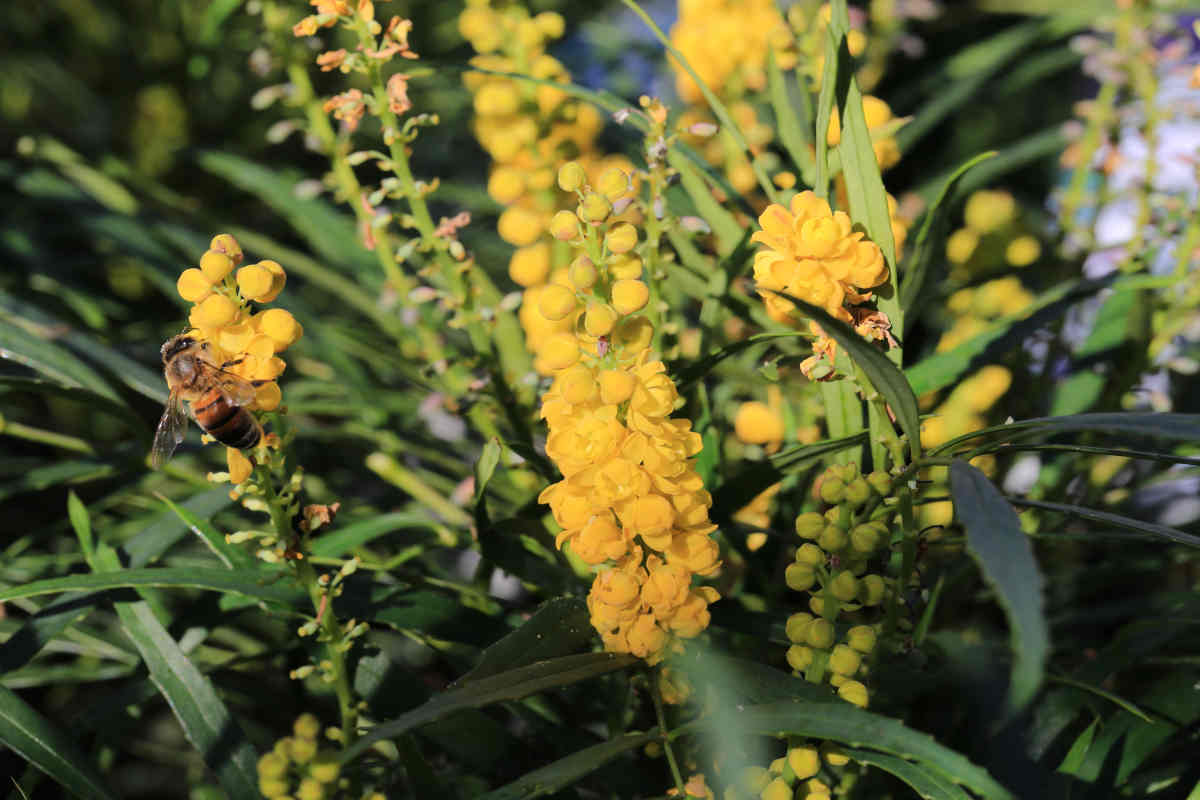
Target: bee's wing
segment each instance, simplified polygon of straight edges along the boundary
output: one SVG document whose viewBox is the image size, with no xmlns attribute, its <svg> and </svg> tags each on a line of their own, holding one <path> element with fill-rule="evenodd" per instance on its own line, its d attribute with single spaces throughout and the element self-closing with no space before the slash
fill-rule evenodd
<svg viewBox="0 0 1200 800">
<path fill-rule="evenodd" d="M 224 394 L 235 404 L 239 406 L 249 406 L 255 401 L 257 392 L 255 386 L 248 380 L 218 367 L 210 367 L 213 371 L 213 377 Z"/>
<path fill-rule="evenodd" d="M 187 424 L 187 417 L 183 407 L 183 401 L 178 391 L 172 390 L 169 395 L 166 407 L 158 425 L 152 446 L 151 459 L 153 467 L 157 470 L 170 457 L 178 445 L 183 439 Z"/>
</svg>

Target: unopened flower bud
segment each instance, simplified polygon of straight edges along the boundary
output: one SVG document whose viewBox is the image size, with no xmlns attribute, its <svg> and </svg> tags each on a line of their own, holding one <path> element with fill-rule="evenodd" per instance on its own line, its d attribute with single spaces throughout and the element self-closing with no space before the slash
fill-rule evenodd
<svg viewBox="0 0 1200 800">
<path fill-rule="evenodd" d="M 578 291 L 587 291 L 594 286 L 599 277 L 597 268 L 589 257 L 582 255 L 573 260 L 569 267 L 568 276 L 571 283 Z"/>
<path fill-rule="evenodd" d="M 234 265 L 233 259 L 224 253 L 213 250 L 209 250 L 201 257 L 199 265 L 200 270 L 209 281 L 214 284 L 224 280 L 233 269 Z"/>
<path fill-rule="evenodd" d="M 806 563 L 814 566 L 825 562 L 827 556 L 818 545 L 807 543 L 797 549 L 795 557 L 796 563 Z"/>
<path fill-rule="evenodd" d="M 861 654 L 847 645 L 839 644 L 833 648 L 828 661 L 829 668 L 835 673 L 846 676 L 853 676 L 861 664 Z"/>
<path fill-rule="evenodd" d="M 843 602 L 849 602 L 857 597 L 859 586 L 859 580 L 850 572 L 845 570 L 838 573 L 833 579 L 829 585 L 829 589 L 832 595 Z"/>
<path fill-rule="evenodd" d="M 566 287 L 556 284 L 549 284 L 542 289 L 538 296 L 537 310 L 545 318 L 552 321 L 558 321 L 566 318 L 577 307 L 577 299 L 575 293 Z"/>
<path fill-rule="evenodd" d="M 879 605 L 883 601 L 886 590 L 886 585 L 883 577 L 877 574 L 871 574 L 863 577 L 860 582 L 859 593 L 859 598 L 862 603 L 867 606 L 874 606 Z"/>
<path fill-rule="evenodd" d="M 824 502 L 833 505 L 840 503 L 845 495 L 845 483 L 839 478 L 828 474 L 822 482 L 821 480 L 818 490 L 819 498 Z"/>
<path fill-rule="evenodd" d="M 870 486 L 864 478 L 857 477 L 846 484 L 843 500 L 847 504 L 852 508 L 859 508 L 869 499 L 871 492 Z"/>
<path fill-rule="evenodd" d="M 243 256 L 243 252 L 236 240 L 231 234 L 219 234 L 213 238 L 210 242 L 209 250 L 227 255 L 235 264 L 241 262 Z"/>
<path fill-rule="evenodd" d="M 845 548 L 848 542 L 848 538 L 846 532 L 836 525 L 827 525 L 818 537 L 817 542 L 820 548 L 828 552 L 838 552 Z"/>
<path fill-rule="evenodd" d="M 789 766 L 797 779 L 806 780 L 817 774 L 820 768 L 820 761 L 817 749 L 810 747 L 796 747 L 789 750 L 786 757 Z"/>
<path fill-rule="evenodd" d="M 760 800 L 792 800 L 793 796 L 793 790 L 782 777 L 775 777 L 759 795 Z"/>
<path fill-rule="evenodd" d="M 574 161 L 569 161 L 560 167 L 557 178 L 558 185 L 563 191 L 570 192 L 575 192 L 583 188 L 587 180 L 587 176 L 585 171 L 579 163 Z"/>
<path fill-rule="evenodd" d="M 881 496 L 886 496 L 892 491 L 892 477 L 885 472 L 879 471 L 874 471 L 866 476 L 867 482 L 876 493 Z"/>
<path fill-rule="evenodd" d="M 788 587 L 794 591 L 806 591 L 813 586 L 816 581 L 816 575 L 814 567 L 810 564 L 793 562 L 785 570 L 785 581 Z"/>
<path fill-rule="evenodd" d="M 812 615 L 804 612 L 798 612 L 789 616 L 786 622 L 786 634 L 789 640 L 793 642 L 805 642 L 805 633 L 808 626 L 814 619 Z"/>
<path fill-rule="evenodd" d="M 852 628 L 847 632 L 847 641 L 850 647 L 862 654 L 867 654 L 873 651 L 877 640 L 876 633 L 872 627 L 864 625 L 860 625 Z"/>
<path fill-rule="evenodd" d="M 198 303 L 210 295 L 213 287 L 212 283 L 202 271 L 196 268 L 190 268 L 183 271 L 177 281 L 177 291 L 183 299 L 193 303 Z"/>
<path fill-rule="evenodd" d="M 864 708 L 868 706 L 868 693 L 866 688 L 860 681 L 847 681 L 838 690 L 839 697 L 857 706 Z"/>
<path fill-rule="evenodd" d="M 589 335 L 597 337 L 608 335 L 613 329 L 619 316 L 617 310 L 608 304 L 600 303 L 590 303 L 584 315 L 584 329 Z"/>
<path fill-rule="evenodd" d="M 596 189 L 611 201 L 622 197 L 630 191 L 631 185 L 629 175 L 623 170 L 617 167 L 611 167 L 602 173 L 596 184 Z"/>
<path fill-rule="evenodd" d="M 795 523 L 795 529 L 798 536 L 805 539 L 816 539 L 819 535 L 826 525 L 826 521 L 820 513 L 814 512 L 806 512 L 797 517 Z"/>
<path fill-rule="evenodd" d="M 578 361 L 580 354 L 577 340 L 573 334 L 565 332 L 551 335 L 537 353 L 545 362 L 548 367 L 553 370 L 565 369 Z"/>
<path fill-rule="evenodd" d="M 602 195 L 595 192 L 586 193 L 577 210 L 577 217 L 586 223 L 597 224 L 604 221 L 611 214 L 612 206 L 608 199 Z"/>
<path fill-rule="evenodd" d="M 549 230 L 552 236 L 561 241 L 571 241 L 579 236 L 579 218 L 570 211 L 561 210 L 551 219 Z"/>
<path fill-rule="evenodd" d="M 792 645 L 787 651 L 786 656 L 789 666 L 794 670 L 798 672 L 806 670 L 812 663 L 814 656 L 813 650 L 809 647 L 805 645 Z"/>
<path fill-rule="evenodd" d="M 610 258 L 608 264 L 610 273 L 615 280 L 632 279 L 640 278 L 643 271 L 643 263 L 640 257 L 632 253 L 617 254 Z"/>
<path fill-rule="evenodd" d="M 613 284 L 611 292 L 613 308 L 622 316 L 626 316 L 635 313 L 645 307 L 649 299 L 649 290 L 646 284 L 638 280 L 618 280 Z"/>
<path fill-rule="evenodd" d="M 826 650 L 832 646 L 835 640 L 835 630 L 833 624 L 828 620 L 819 618 L 812 621 L 806 630 L 806 642 L 812 647 L 819 650 Z"/>
<path fill-rule="evenodd" d="M 638 244 L 638 231 L 633 225 L 626 223 L 620 223 L 609 230 L 605 237 L 605 244 L 612 253 L 621 254 L 629 252 Z"/>
</svg>

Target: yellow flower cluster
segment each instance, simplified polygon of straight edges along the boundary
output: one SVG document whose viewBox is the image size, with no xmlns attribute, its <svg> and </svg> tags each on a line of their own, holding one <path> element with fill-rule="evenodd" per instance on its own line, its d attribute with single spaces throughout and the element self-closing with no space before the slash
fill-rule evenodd
<svg viewBox="0 0 1200 800">
<path fill-rule="evenodd" d="M 1041 254 L 1041 245 L 1036 237 L 1024 231 L 1019 224 L 1019 208 L 1012 194 L 1004 190 L 978 190 L 968 198 L 964 211 L 964 226 L 951 233 L 946 242 L 946 259 L 952 264 L 951 279 L 964 282 L 973 274 L 1011 267 L 1024 268 L 1036 262 Z"/>
<path fill-rule="evenodd" d="M 539 344 L 553 334 L 570 330 L 570 320 L 549 321 L 534 312 L 543 296 L 552 284 L 566 286 L 562 248 L 555 249 L 548 228 L 555 212 L 575 207 L 575 194 L 560 191 L 555 182 L 556 171 L 569 159 L 576 159 L 593 181 L 611 167 L 632 168 L 624 156 L 604 156 L 596 152 L 595 141 L 605 122 L 598 110 L 557 88 L 479 72 L 467 74 L 463 80 L 472 93 L 475 115 L 472 130 L 493 161 L 487 188 L 490 196 L 506 208 L 498 220 L 498 234 L 516 248 L 509 262 L 509 277 L 525 290 L 520 317 L 529 351 L 537 353 Z M 556 83 L 568 83 L 572 76 L 562 63 L 545 52 L 546 44 L 563 35 L 564 19 L 554 11 L 533 15 L 517 4 L 494 10 L 488 0 L 469 0 L 458 21 L 459 31 L 479 54 L 470 63 L 477 68 L 499 72 L 518 72 Z M 542 374 L 549 374 L 542 362 L 537 363 Z"/>
<path fill-rule="evenodd" d="M 832 212 L 828 203 L 809 190 L 793 196 L 789 209 L 777 204 L 770 205 L 758 219 L 762 230 L 754 233 L 751 240 L 766 246 L 755 255 L 754 273 L 769 316 L 780 321 L 788 321 L 795 304 L 775 292 L 783 292 L 823 308 L 831 315 L 846 322 L 853 320 L 844 303 L 858 304 L 871 299 L 870 289 L 887 281 L 889 272 L 879 247 L 853 230 L 849 216 L 843 211 Z"/>
<path fill-rule="evenodd" d="M 539 351 L 539 360 L 556 377 L 542 401 L 541 415 L 550 428 L 545 451 L 565 477 L 542 492 L 538 502 L 548 504 L 562 531 L 555 540 L 589 565 L 609 565 L 597 574 L 588 599 L 592 622 L 610 651 L 629 652 L 655 664 L 676 646 L 676 639 L 696 637 L 709 623 L 708 605 L 718 598 L 714 589 L 692 586 L 693 576 L 714 574 L 720 561 L 708 514 L 711 499 L 692 463 L 703 443 L 688 421 L 670 418 L 680 398 L 662 362 L 651 357 L 652 324 L 638 313 L 649 300 L 649 288 L 640 280 L 641 258 L 635 253 L 639 231 L 628 223 L 610 222 L 611 197 L 622 195 L 630 177 L 618 169 L 592 188 L 579 164 L 570 161 L 559 171 L 558 184 L 580 198 L 576 211 L 558 211 L 550 227 L 558 240 L 572 243 L 577 254 L 562 283 L 552 283 L 535 308 L 550 321 L 573 319 L 569 329 L 550 336 Z"/>
<path fill-rule="evenodd" d="M 766 85 L 767 52 L 773 50 L 781 68 L 790 69 L 797 62 L 792 50 L 793 36 L 772 0 L 681 0 L 678 6 L 678 20 L 670 31 L 671 41 L 710 89 L 718 95 L 735 96 L 745 92 L 762 90 Z M 704 100 L 699 85 L 676 64 L 676 88 L 682 100 L 690 104 L 699 104 Z"/>
<path fill-rule="evenodd" d="M 825 512 L 809 511 L 796 517 L 796 534 L 807 541 L 797 549 L 793 562 L 785 570 L 785 581 L 791 590 L 809 593 L 810 612 L 799 612 L 787 618 L 786 633 L 792 643 L 786 658 L 794 671 L 817 683 L 826 677 L 842 699 L 865 708 L 868 702 L 867 688 L 855 676 L 867 672 L 863 659 L 875 649 L 876 625 L 858 623 L 849 628 L 839 644 L 835 624 L 841 614 L 851 614 L 882 605 L 890 590 L 890 581 L 881 575 L 869 572 L 871 557 L 888 543 L 892 510 L 867 502 L 874 496 L 885 496 L 891 492 L 891 478 L 882 472 L 860 475 L 856 464 L 830 466 L 813 484 L 814 499 L 831 507 Z M 868 514 L 867 508 L 884 509 Z"/>
<path fill-rule="evenodd" d="M 788 8 L 787 19 L 796 37 L 798 51 L 800 55 L 799 70 L 810 78 L 812 85 L 819 86 L 823 78 L 827 33 L 832 16 L 832 10 L 829 3 L 822 4 L 815 15 L 809 13 L 810 5 L 806 3 L 796 3 Z M 846 42 L 850 55 L 858 59 L 866 49 L 869 38 L 858 28 L 851 28 L 846 34 Z"/>
<path fill-rule="evenodd" d="M 184 269 L 177 281 L 177 290 L 181 297 L 193 304 L 189 314 L 189 335 L 209 346 L 208 358 L 229 372 L 255 385 L 255 400 L 247 408 L 252 411 L 272 411 L 281 404 L 281 392 L 277 381 L 287 364 L 277 355 L 301 338 L 303 327 L 288 311 L 278 308 L 255 311 L 250 303 L 265 304 L 276 299 L 286 283 L 286 273 L 276 261 L 266 260 L 241 266 L 243 251 L 232 235 L 220 234 L 212 239 L 209 249 L 201 256 L 198 267 Z M 238 484 L 249 474 L 250 462 L 236 448 L 227 448 L 231 478 Z"/>
<path fill-rule="evenodd" d="M 321 732 L 320 723 L 313 714 L 305 713 L 296 719 L 293 725 L 293 735 L 277 741 L 272 750 L 260 757 L 257 763 L 259 790 L 265 798 L 294 797 L 321 800 L 338 780 L 340 773 L 340 762 L 335 752 L 319 749 L 318 738 Z"/>
</svg>

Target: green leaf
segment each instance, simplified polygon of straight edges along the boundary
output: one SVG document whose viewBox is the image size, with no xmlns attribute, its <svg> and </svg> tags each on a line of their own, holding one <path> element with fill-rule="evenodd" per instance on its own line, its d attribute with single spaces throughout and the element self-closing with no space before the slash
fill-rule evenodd
<svg viewBox="0 0 1200 800">
<path fill-rule="evenodd" d="M 0 743 L 2 743 L 77 797 L 98 800 L 116 800 L 116 796 L 105 784 L 104 780 L 92 765 L 90 759 L 77 748 L 72 740 L 56 726 L 23 701 L 20 697 L 8 689 L 0 685 Z"/>
<path fill-rule="evenodd" d="M 971 439 L 986 437 L 995 441 L 1009 441 L 1033 434 L 1053 435 L 1070 432 L 1093 431 L 1115 434 L 1127 434 L 1183 441 L 1200 441 L 1200 414 L 1145 412 L 1126 412 L 1122 413 L 1092 413 L 1058 417 L 1033 418 L 980 429 L 954 438 L 931 450 L 930 455 L 946 452 Z"/>
<path fill-rule="evenodd" d="M 69 491 L 68 496 L 68 517 L 80 543 L 81 549 L 86 559 L 90 562 L 94 548 L 94 542 L 89 513 L 74 491 Z"/>
<path fill-rule="evenodd" d="M 568 655 L 590 645 L 594 635 L 586 603 L 579 597 L 558 597 L 543 603 L 531 617 L 515 630 L 484 650 L 474 668 L 457 680 L 455 686 L 460 687 L 507 670 L 525 666 L 534 662 Z"/>
<path fill-rule="evenodd" d="M 0 644 L 0 675 L 13 671 L 25 665 L 50 641 L 67 628 L 88 616 L 96 607 L 102 596 L 95 594 L 72 593 L 42 608 L 25 620 L 24 624 L 6 640 Z"/>
<path fill-rule="evenodd" d="M 966 757 L 940 744 L 929 735 L 907 727 L 900 721 L 864 710 L 845 702 L 811 703 L 781 701 L 773 703 L 730 709 L 728 713 L 688 723 L 673 730 L 672 738 L 699 732 L 707 732 L 715 737 L 718 746 L 722 745 L 722 734 L 733 731 L 766 736 L 792 735 L 832 740 L 853 747 L 866 748 L 913 762 L 989 800 L 1013 800 L 1013 795 L 997 782 L 983 769 L 971 763 Z M 734 742 L 725 745 L 733 750 Z"/>
<path fill-rule="evenodd" d="M 851 69 L 852 62 L 845 39 L 848 28 L 848 17 L 845 0 L 832 0 L 833 13 L 829 31 L 836 45 L 839 60 L 836 96 L 840 111 L 841 139 L 838 149 L 846 185 L 852 221 L 865 227 L 868 236 L 880 249 L 889 269 L 887 283 L 877 288 L 876 293 L 879 310 L 887 315 L 896 331 L 904 331 L 904 315 L 899 301 L 896 251 L 886 193 L 862 105 L 862 95 Z M 902 354 L 898 347 L 888 351 L 888 359 L 899 365 Z"/>
<path fill-rule="evenodd" d="M 437 531 L 438 525 L 425 515 L 409 512 L 391 512 L 345 526 L 321 535 L 311 546 L 311 555 L 319 557 L 339 557 L 347 554 L 362 546 L 382 537 L 400 530 L 421 529 L 433 532 Z"/>
<path fill-rule="evenodd" d="M 843 752 L 853 760 L 865 765 L 874 766 L 895 776 L 911 787 L 921 797 L 930 800 L 970 800 L 970 796 L 948 777 L 919 764 L 915 764 L 897 757 L 857 748 L 845 748 Z"/>
<path fill-rule="evenodd" d="M 214 686 L 185 655 L 177 643 L 144 601 L 115 603 L 123 628 L 142 656 L 151 680 L 168 703 L 187 737 L 216 775 L 222 787 L 235 800 L 258 798 L 256 753 L 218 695 Z M 122 571 L 116 551 L 103 546 L 96 554 L 97 568 L 104 570 L 104 576 Z"/>
<path fill-rule="evenodd" d="M 980 470 L 961 460 L 955 460 L 950 467 L 950 485 L 955 515 L 965 528 L 968 550 L 978 563 L 985 578 L 993 588 L 1008 620 L 1014 657 L 1008 703 L 1011 711 L 1018 711 L 1031 701 L 1043 683 L 1045 663 L 1049 653 L 1049 632 L 1044 613 L 1043 581 L 1028 537 L 1022 532 L 1019 519 L 1008 502 Z"/>
<path fill-rule="evenodd" d="M 767 71 L 769 96 L 776 121 L 780 141 L 800 173 L 802 182 L 810 187 L 815 181 L 815 160 L 810 150 L 813 139 L 805 134 L 811 124 L 811 119 L 802 124 L 795 111 L 796 103 L 793 99 L 787 78 L 779 67 L 774 50 L 770 49 L 768 53 Z M 809 102 L 807 91 L 804 87 L 799 87 L 804 96 L 801 102 Z"/>
<path fill-rule="evenodd" d="M 744 235 L 744 228 L 731 213 L 715 200 L 704 178 L 705 173 L 683 155 L 672 151 L 668 156 L 668 163 L 679 172 L 680 183 L 695 206 L 698 213 L 711 227 L 717 239 L 717 253 L 723 257 L 730 255 Z"/>
<path fill-rule="evenodd" d="M 785 298 L 799 307 L 801 311 L 819 324 L 826 334 L 832 337 L 861 369 L 871 383 L 887 402 L 904 432 L 908 437 L 909 448 L 914 460 L 920 456 L 920 432 L 919 415 L 916 397 L 906 377 L 894 363 L 873 345 L 862 338 L 848 325 L 834 318 L 823 309 L 791 295 L 777 292 L 779 296 Z"/>
<path fill-rule="evenodd" d="M 50 330 L 39 330 L 40 335 L 35 335 L 0 313 L 0 359 L 7 359 L 28 367 L 53 380 L 68 386 L 85 388 L 112 401 L 119 402 L 119 396 L 105 380 L 89 366 L 67 350 L 50 342 Z"/>
<path fill-rule="evenodd" d="M 981 165 L 960 181 L 960 191 L 967 193 L 992 184 L 1002 176 L 1041 161 L 1058 156 L 1069 142 L 1062 132 L 1061 125 L 1057 124 L 1048 129 L 1024 138 L 1011 145 L 1000 149 L 998 156 Z M 916 193 L 929 204 L 934 200 L 940 188 L 954 171 L 947 170 L 934 176 L 917 188 Z"/>
<path fill-rule="evenodd" d="M 1009 498 L 1010 502 L 1017 505 L 1072 515 L 1085 519 L 1143 533 L 1155 538 L 1193 547 L 1200 548 L 1200 536 L 1189 534 L 1161 524 L 1143 521 L 1112 513 L 1073 505 L 1020 498 Z"/>
<path fill-rule="evenodd" d="M 1101 720 L 1096 717 L 1074 741 L 1063 760 L 1058 767 L 1057 771 L 1073 775 L 1077 774 L 1094 739 L 1097 728 Z"/>
<path fill-rule="evenodd" d="M 905 312 L 910 312 L 919 296 L 926 280 L 929 269 L 942 244 L 941 232 L 947 227 L 950 210 L 956 203 L 952 202 L 957 196 L 958 183 L 972 167 L 997 155 L 997 151 L 987 151 L 968 160 L 956 169 L 943 186 L 936 200 L 925 214 L 913 248 L 914 254 L 910 260 L 904 279 L 900 285 L 900 303 Z M 905 318 L 910 321 L 916 317 L 910 315 Z M 931 237 L 935 230 L 938 234 Z"/>
<path fill-rule="evenodd" d="M 135 568 L 143 567 L 157 560 L 173 546 L 186 536 L 188 531 L 187 524 L 171 509 L 156 516 L 155 520 L 123 545 L 120 549 L 126 556 L 128 566 Z M 198 518 L 209 518 L 231 504 L 228 488 L 214 488 L 194 495 L 177 506 Z"/>
<path fill-rule="evenodd" d="M 660 737 L 656 730 L 645 733 L 632 733 L 580 750 L 545 767 L 530 772 L 509 784 L 480 796 L 479 800 L 526 800 L 561 791 L 622 753 L 643 746 Z"/>
<path fill-rule="evenodd" d="M 474 502 L 478 503 L 482 498 L 499 462 L 503 449 L 498 439 L 494 437 L 486 442 L 474 467 L 474 475 L 475 485 Z"/>
<path fill-rule="evenodd" d="M 125 404 L 85 388 L 75 387 L 37 379 L 5 375 L 0 377 L 0 391 L 24 392 L 62 398 L 83 405 L 92 410 L 107 413 L 125 423 L 129 431 L 143 441 L 143 449 L 148 449 L 151 437 L 150 428 L 142 418 L 136 414 Z"/>
<path fill-rule="evenodd" d="M 44 579 L 0 590 L 0 602 L 21 598 L 76 590 L 97 591 L 124 588 L 159 587 L 164 588 L 187 588 L 238 594 L 260 600 L 290 605 L 302 599 L 302 594 L 298 589 L 264 583 L 264 577 L 254 573 L 216 568 L 193 567 L 189 568 L 160 568 L 126 569 L 116 573 L 73 575 L 61 578 Z"/>
<path fill-rule="evenodd" d="M 199 537 L 226 567 L 253 571 L 260 563 L 242 547 L 228 543 L 225 538 L 210 522 L 186 508 L 178 505 L 162 495 L 157 495 L 180 520 L 184 522 L 188 529 Z"/>
<path fill-rule="evenodd" d="M 473 681 L 461 688 L 447 690 L 418 707 L 393 720 L 379 724 L 341 754 L 343 762 L 351 761 L 378 741 L 394 738 L 413 728 L 465 708 L 476 708 L 502 701 L 518 699 L 547 689 L 568 685 L 639 663 L 639 659 L 628 654 L 588 653 L 543 661 Z"/>
</svg>

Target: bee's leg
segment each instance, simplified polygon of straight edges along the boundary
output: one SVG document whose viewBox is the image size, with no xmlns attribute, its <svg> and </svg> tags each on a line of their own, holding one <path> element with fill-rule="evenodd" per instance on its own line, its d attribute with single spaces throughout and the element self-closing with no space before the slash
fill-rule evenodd
<svg viewBox="0 0 1200 800">
<path fill-rule="evenodd" d="M 244 356 L 238 358 L 227 361 L 220 365 L 220 369 L 226 369 L 230 367 L 238 365 L 244 361 Z"/>
<path fill-rule="evenodd" d="M 257 387 L 265 384 L 271 382 L 271 379 L 259 379 L 250 381 L 251 385 Z"/>
</svg>

